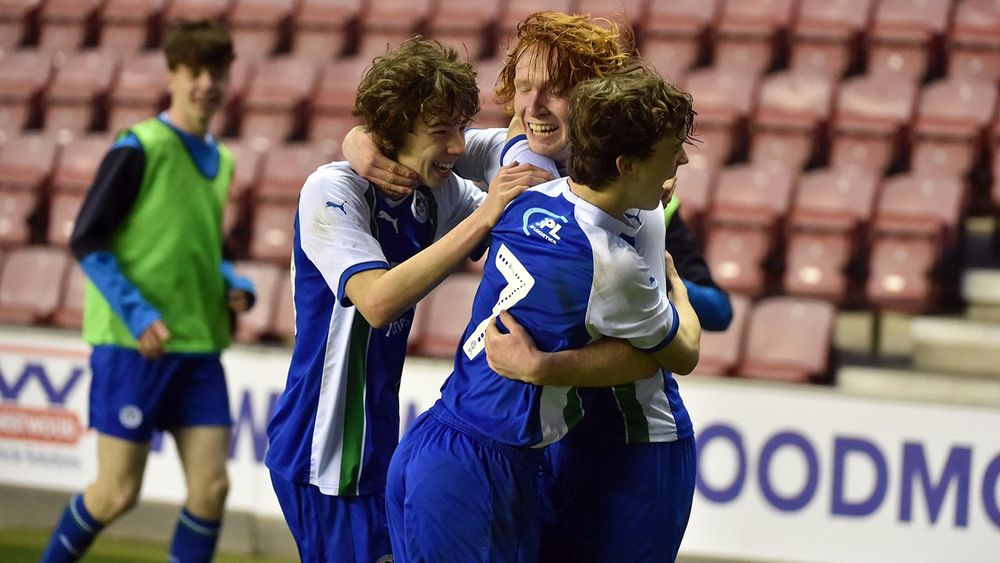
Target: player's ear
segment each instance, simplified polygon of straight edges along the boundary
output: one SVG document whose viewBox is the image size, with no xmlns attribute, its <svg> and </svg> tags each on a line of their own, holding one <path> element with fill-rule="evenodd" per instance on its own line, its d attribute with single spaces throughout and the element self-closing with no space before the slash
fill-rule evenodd
<svg viewBox="0 0 1000 563">
<path fill-rule="evenodd" d="M 615 160 L 616 166 L 618 170 L 620 176 L 625 176 L 629 174 L 633 171 L 634 167 L 634 162 L 631 158 L 621 155 L 623 156 L 618 156 Z"/>
</svg>

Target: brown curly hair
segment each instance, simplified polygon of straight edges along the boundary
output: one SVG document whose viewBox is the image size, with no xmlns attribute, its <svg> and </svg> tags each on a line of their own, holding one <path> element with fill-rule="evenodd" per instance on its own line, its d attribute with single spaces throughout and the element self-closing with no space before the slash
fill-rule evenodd
<svg viewBox="0 0 1000 563">
<path fill-rule="evenodd" d="M 180 64 L 196 71 L 200 69 L 226 70 L 235 58 L 234 48 L 228 30 L 219 23 L 208 20 L 181 21 L 169 28 L 165 35 L 163 49 L 165 53 L 169 70 L 174 72 Z"/>
<path fill-rule="evenodd" d="M 573 149 L 568 161 L 570 177 L 577 182 L 596 189 L 605 186 L 619 176 L 616 158 L 622 156 L 639 161 L 649 158 L 656 143 L 671 134 L 683 142 L 689 142 L 693 139 L 695 113 L 691 96 L 647 68 L 638 65 L 627 71 L 585 81 L 577 85 L 570 99 L 570 143 Z"/>
<path fill-rule="evenodd" d="M 474 64 L 459 59 L 456 51 L 436 41 L 426 40 L 418 36 L 406 40 L 396 50 L 375 59 L 358 88 L 353 114 L 361 119 L 365 127 L 372 133 L 382 152 L 393 159 L 404 144 L 406 135 L 412 131 L 418 117 L 428 124 L 438 121 L 464 126 L 478 113 L 480 105 Z"/>
<path fill-rule="evenodd" d="M 509 53 L 497 80 L 496 96 L 499 104 L 509 113 L 513 113 L 514 81 L 516 66 L 529 48 L 536 47 L 535 56 L 546 60 L 550 79 L 548 90 L 559 95 L 568 93 L 581 81 L 620 70 L 630 58 L 632 49 L 630 33 L 622 33 L 617 25 L 608 19 L 546 11 L 533 14 L 518 25 L 516 43 Z"/>
</svg>

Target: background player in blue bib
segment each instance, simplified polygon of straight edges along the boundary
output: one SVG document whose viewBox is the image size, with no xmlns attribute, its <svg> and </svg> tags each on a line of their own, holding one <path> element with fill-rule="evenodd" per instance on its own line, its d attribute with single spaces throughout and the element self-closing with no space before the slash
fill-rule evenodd
<svg viewBox="0 0 1000 563">
<path fill-rule="evenodd" d="M 396 561 L 536 561 L 539 556 L 540 489 L 546 466 L 540 448 L 562 437 L 585 414 L 578 389 L 564 386 L 538 386 L 502 378 L 488 367 L 484 346 L 486 329 L 501 310 L 508 310 L 546 353 L 578 348 L 605 335 L 626 340 L 668 368 L 688 373 L 697 363 L 700 326 L 683 289 L 674 287 L 675 308 L 630 243 L 639 226 L 625 214 L 630 208 L 657 209 L 663 186 L 686 160 L 683 144 L 693 123 L 690 99 L 649 72 L 639 70 L 583 83 L 574 91 L 570 122 L 573 140 L 584 139 L 569 157 L 571 177 L 533 187 L 509 206 L 492 232 L 490 253 L 453 371 L 442 390 L 442 399 L 420 418 L 401 443 L 390 465 L 387 505 Z M 603 385 L 635 379 L 620 373 L 621 381 L 603 381 Z"/>
<path fill-rule="evenodd" d="M 479 108 L 474 66 L 458 60 L 456 51 L 416 38 L 376 61 L 359 86 L 355 112 L 377 137 L 381 151 L 418 172 L 420 186 L 405 198 L 386 198 L 342 161 L 322 166 L 304 182 L 296 215 L 292 270 L 297 333 L 286 385 L 267 428 L 270 445 L 265 462 L 271 473 L 273 485 L 303 561 L 372 562 L 391 556 L 384 506 L 385 474 L 398 440 L 399 420 L 398 389 L 414 305 L 482 243 L 507 202 L 527 186 L 547 178 L 527 166 L 504 168 L 487 194 L 451 172 L 464 147 L 462 129 Z"/>
</svg>

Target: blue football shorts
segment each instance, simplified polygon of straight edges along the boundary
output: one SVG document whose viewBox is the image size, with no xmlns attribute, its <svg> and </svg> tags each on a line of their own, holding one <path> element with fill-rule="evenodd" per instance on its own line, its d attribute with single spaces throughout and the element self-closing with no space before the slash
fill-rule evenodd
<svg viewBox="0 0 1000 563">
<path fill-rule="evenodd" d="M 219 353 L 199 354 L 176 353 L 168 354 L 156 360 L 145 359 L 137 350 L 122 347 L 101 345 L 93 348 L 90 360 L 92 376 L 90 392 L 89 425 L 104 434 L 136 442 L 145 442 L 150 440 L 154 431 L 196 426 L 217 425 L 230 426 L 232 422 L 224 373 Z"/>
<path fill-rule="evenodd" d="M 393 562 L 385 509 L 384 495 L 342 496 L 325 495 L 316 486 L 290 482 L 271 472 L 271 481 L 286 521 L 298 548 L 300 561 L 307 562 L 368 563 L 389 563 Z"/>
<path fill-rule="evenodd" d="M 556 443 L 545 449 L 553 477 L 545 484 L 541 560 L 552 563 L 567 562 L 671 561 L 675 559 L 689 519 L 695 486 L 697 459 L 694 437 L 677 441 L 625 445 L 572 445 Z"/>
<path fill-rule="evenodd" d="M 387 509 L 395 563 L 424 562 L 444 563 L 507 562 L 538 562 L 539 537 L 540 487 L 546 464 L 541 451 L 504 445 L 478 432 L 456 418 L 439 403 L 419 418 L 403 438 L 390 463 L 387 486 Z"/>
</svg>

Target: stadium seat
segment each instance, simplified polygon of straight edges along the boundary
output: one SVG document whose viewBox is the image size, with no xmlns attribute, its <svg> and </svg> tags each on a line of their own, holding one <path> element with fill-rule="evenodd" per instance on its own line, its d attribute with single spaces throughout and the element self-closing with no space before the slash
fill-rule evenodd
<svg viewBox="0 0 1000 563">
<path fill-rule="evenodd" d="M 92 134 L 76 138 L 65 145 L 62 150 L 53 170 L 50 184 L 53 192 L 63 192 L 84 193 L 92 184 L 102 160 L 112 144 L 111 139 L 105 134 Z"/>
<path fill-rule="evenodd" d="M 426 31 L 429 38 L 435 39 L 456 49 L 461 59 L 474 60 L 492 54 L 495 43 L 495 27 L 502 5 L 501 0 L 483 0 L 473 3 L 463 0 L 437 0 L 427 22 Z"/>
<path fill-rule="evenodd" d="M 221 108 L 217 111 L 210 124 L 210 131 L 219 136 L 228 136 L 237 134 L 240 113 L 243 100 L 249 85 L 250 79 L 253 75 L 255 66 L 253 62 L 237 58 L 230 67 L 229 78 L 226 88 L 225 99 Z"/>
<path fill-rule="evenodd" d="M 239 275 L 247 277 L 253 282 L 256 292 L 254 307 L 247 312 L 237 316 L 235 336 L 237 341 L 248 343 L 258 342 L 264 336 L 270 332 L 275 308 L 275 293 L 279 285 L 281 270 L 279 266 L 270 263 L 262 262 L 238 261 L 235 265 L 235 270 Z"/>
<path fill-rule="evenodd" d="M 7 253 L 0 276 L 0 322 L 19 324 L 36 324 L 45 322 L 49 319 L 59 304 L 63 278 L 70 261 L 66 252 L 62 249 L 40 246 L 25 246 L 14 249 Z"/>
<path fill-rule="evenodd" d="M 231 0 L 232 4 L 228 12 L 228 23 L 234 47 L 237 57 L 258 60 L 265 58 L 277 49 L 283 40 L 283 32 L 287 29 L 294 3 L 286 0 Z"/>
<path fill-rule="evenodd" d="M 329 61 L 341 55 L 348 47 L 348 42 L 357 29 L 358 22 L 364 1 L 360 0 L 300 0 L 292 14 L 291 26 L 292 30 L 292 48 L 294 55 L 302 57 L 311 57 L 319 61 Z"/>
<path fill-rule="evenodd" d="M 991 121 L 996 114 L 998 95 L 996 82 L 952 78 L 935 82 L 924 87 L 914 124 L 914 145 L 910 168 L 919 173 L 942 175 L 962 175 L 968 172 L 977 161 L 985 146 Z"/>
<path fill-rule="evenodd" d="M 41 191 L 49 178 L 57 157 L 58 147 L 53 138 L 37 133 L 28 133 L 9 137 L 0 151 L 0 189 L 6 190 L 17 189 Z"/>
<path fill-rule="evenodd" d="M 834 306 L 827 302 L 805 298 L 789 297 L 772 297 L 758 302 L 754 307 L 750 317 L 744 359 L 736 373 L 739 377 L 806 383 L 825 379 L 830 368 L 830 356 L 836 313 Z"/>
<path fill-rule="evenodd" d="M 280 56 L 261 61 L 258 65 L 243 100 L 240 129 L 242 138 L 256 141 L 257 137 L 273 146 L 282 144 L 289 140 L 300 126 L 305 114 L 306 103 L 315 86 L 317 74 L 317 66 L 312 60 Z"/>
<path fill-rule="evenodd" d="M 718 0 L 703 0 L 696 2 L 666 2 L 653 0 L 649 2 L 648 13 L 644 22 L 644 41 L 656 38 L 692 38 L 700 42 L 709 36 L 716 23 L 722 2 Z"/>
<path fill-rule="evenodd" d="M 50 246 L 61 247 L 68 247 L 75 223 L 83 204 L 85 194 L 78 192 L 60 192 L 52 195 L 49 205 L 49 211 L 46 240 Z"/>
<path fill-rule="evenodd" d="M 295 312 L 292 294 L 291 278 L 288 270 L 284 269 L 280 274 L 279 282 L 275 294 L 275 311 L 272 329 L 273 334 L 285 343 L 292 343 L 295 335 Z"/>
<path fill-rule="evenodd" d="M 880 185 L 880 176 L 861 168 L 841 168 L 837 169 L 817 169 L 801 176 L 796 198 L 788 222 L 791 229 L 798 231 L 818 231 L 856 235 L 860 238 L 873 216 Z"/>
<path fill-rule="evenodd" d="M 920 236 L 935 240 L 947 248 L 957 242 L 963 208 L 968 198 L 968 187 L 961 178 L 953 176 L 928 176 L 914 173 L 890 177 L 885 182 L 876 212 L 873 228 L 877 234 Z"/>
<path fill-rule="evenodd" d="M 109 50 L 124 54 L 139 52 L 148 47 L 157 36 L 157 22 L 164 4 L 164 0 L 105 0 L 98 17 L 99 21 L 99 44 L 102 49 Z"/>
<path fill-rule="evenodd" d="M 166 5 L 162 19 L 162 24 L 167 27 L 180 20 L 194 21 L 199 20 L 206 20 L 224 21 L 230 8 L 231 0 L 170 0 Z"/>
<path fill-rule="evenodd" d="M 715 226 L 708 229 L 705 259 L 718 285 L 728 291 L 756 297 L 764 293 L 767 283 L 766 274 L 763 267 L 772 245 L 772 235 L 760 229 L 720 226 Z"/>
<path fill-rule="evenodd" d="M 0 49 L 4 52 L 12 51 L 22 44 L 26 39 L 37 32 L 37 17 L 42 4 L 42 0 L 6 0 L 0 3 Z"/>
<path fill-rule="evenodd" d="M 728 135 L 733 146 L 739 147 L 744 134 L 748 117 L 752 114 L 757 98 L 758 77 L 738 70 L 715 67 L 693 71 L 685 78 L 683 86 L 693 97 L 695 109 L 698 113 L 699 134 L 711 131 L 720 131 Z M 719 147 L 719 151 L 729 155 L 730 149 Z"/>
<path fill-rule="evenodd" d="M 297 143 L 278 146 L 270 150 L 262 168 L 260 181 L 256 191 L 257 200 L 267 202 L 290 203 L 294 204 L 298 199 L 299 193 L 306 178 L 320 166 L 330 162 L 332 155 L 320 145 L 314 144 Z"/>
<path fill-rule="evenodd" d="M 873 240 L 869 262 L 869 276 L 866 286 L 866 296 L 869 303 L 876 309 L 915 313 L 925 311 L 935 303 L 939 289 L 930 275 L 939 257 L 939 245 L 934 241 L 922 238 L 880 236 Z"/>
<path fill-rule="evenodd" d="M 747 323 L 752 305 L 750 299 L 742 295 L 732 294 L 730 298 L 733 314 L 729 327 L 723 332 L 715 332 L 703 331 L 701 335 L 700 356 L 698 364 L 694 371 L 695 375 L 723 376 L 730 375 L 732 371 L 739 363 L 742 357 Z"/>
<path fill-rule="evenodd" d="M 454 356 L 466 326 L 469 322 L 473 300 L 480 281 L 480 276 L 464 272 L 454 272 L 418 304 L 421 319 L 414 319 L 420 321 L 421 327 L 417 329 L 419 338 L 410 337 L 416 354 L 423 356 L 450 358 Z"/>
<path fill-rule="evenodd" d="M 497 57 L 504 57 L 508 48 L 516 33 L 516 26 L 530 15 L 539 11 L 547 10 L 565 13 L 572 13 L 573 0 L 506 0 L 506 9 L 502 11 L 498 19 L 497 32 Z"/>
<path fill-rule="evenodd" d="M 109 104 L 108 131 L 114 134 L 125 128 L 153 116 L 167 107 L 169 99 L 167 91 L 168 80 L 166 59 L 161 51 L 131 55 L 123 61 L 117 80 L 110 89 Z"/>
<path fill-rule="evenodd" d="M 355 97 L 357 89 L 372 61 L 361 57 L 351 57 L 328 63 L 322 68 L 320 82 L 310 101 L 307 138 L 311 141 L 326 143 L 339 149 L 345 135 L 351 128 L 358 123 L 358 119 L 351 115 L 354 108 Z"/>
<path fill-rule="evenodd" d="M 511 115 L 505 112 L 500 106 L 497 100 L 496 93 L 497 80 L 505 62 L 504 58 L 497 57 L 495 58 L 476 61 L 477 73 L 477 83 L 479 88 L 480 110 L 474 118 L 474 126 L 479 128 L 496 127 L 507 127 L 511 120 Z"/>
<path fill-rule="evenodd" d="M 873 0 L 842 0 L 834 2 L 827 0 L 803 0 L 792 31 L 791 66 L 794 71 L 822 75 L 837 79 L 844 75 L 855 63 L 859 56 L 863 37 L 871 21 L 874 5 Z"/>
<path fill-rule="evenodd" d="M 36 50 L 21 50 L 10 52 L 0 52 L 0 131 L 8 135 L 16 133 L 27 127 L 37 112 L 41 95 L 49 81 L 52 73 L 52 55 Z"/>
<path fill-rule="evenodd" d="M 0 246 L 7 247 L 19 246 L 29 243 L 31 239 L 31 220 L 37 209 L 39 201 L 39 193 L 29 190 L 2 190 L 0 194 Z"/>
<path fill-rule="evenodd" d="M 689 160 L 688 167 L 695 167 L 707 170 L 717 170 L 728 162 L 734 149 L 734 143 L 731 133 L 728 129 L 702 128 L 700 124 L 696 126 L 695 137 L 697 141 L 684 147 Z"/>
<path fill-rule="evenodd" d="M 58 327 L 73 329 L 78 329 L 82 326 L 85 295 L 86 277 L 77 262 L 71 258 L 70 263 L 67 267 L 65 277 L 62 282 L 61 296 L 58 308 L 54 312 L 51 318 L 51 322 Z"/>
<path fill-rule="evenodd" d="M 427 18 L 430 14 L 432 6 L 431 0 L 381 0 L 367 4 L 367 9 L 362 12 L 359 22 L 359 39 L 358 52 L 361 57 L 369 59 L 386 53 L 388 49 L 395 48 L 405 39 L 417 33 L 424 33 Z"/>
<path fill-rule="evenodd" d="M 734 68 L 759 75 L 774 64 L 779 63 L 782 56 L 781 50 L 793 18 L 796 5 L 795 0 L 744 0 L 739 2 L 725 2 L 715 30 L 717 35 L 714 60 L 716 66 Z"/>
<path fill-rule="evenodd" d="M 653 67 L 658 73 L 671 82 L 678 83 L 682 82 L 688 71 L 698 60 L 700 47 L 696 38 L 692 37 L 673 38 L 669 37 L 661 38 L 651 38 L 647 37 L 644 41 L 640 53 Z"/>
<path fill-rule="evenodd" d="M 59 136 L 60 142 L 65 142 L 96 127 L 101 126 L 100 120 L 107 94 L 118 70 L 118 61 L 115 55 L 106 51 L 90 51 L 68 54 L 63 63 L 57 70 L 49 87 L 43 95 L 44 126 L 47 131 Z"/>
<path fill-rule="evenodd" d="M 260 175 L 262 165 L 267 153 L 260 150 L 267 147 L 256 146 L 251 142 L 241 139 L 233 139 L 224 141 L 226 147 L 233 153 L 235 164 L 234 176 L 229 193 L 230 200 L 242 200 L 254 194 Z"/>
<path fill-rule="evenodd" d="M 714 199 L 714 195 L 717 169 L 694 166 L 690 163 L 678 169 L 677 174 L 677 190 L 674 196 L 680 199 L 681 204 L 679 211 L 688 227 L 696 234 L 701 233 L 705 214 L 711 206 Z"/>
<path fill-rule="evenodd" d="M 630 28 L 636 36 L 643 37 L 649 10 L 649 5 L 655 3 L 653 0 L 575 0 L 574 13 L 587 14 L 596 17 L 606 18 L 614 22 L 624 29 Z"/>
<path fill-rule="evenodd" d="M 96 16 L 103 0 L 46 0 L 42 5 L 39 15 L 39 27 L 38 48 L 43 51 L 68 53 L 75 52 L 95 34 L 95 28 Z"/>
<path fill-rule="evenodd" d="M 796 174 L 786 167 L 770 163 L 753 163 L 730 166 L 719 171 L 715 198 L 710 214 L 710 222 L 714 225 L 722 224 L 746 226 L 766 230 L 779 226 L 790 208 L 796 185 Z"/>
<path fill-rule="evenodd" d="M 819 298 L 837 303 L 844 301 L 848 294 L 849 285 L 845 270 L 852 256 L 853 247 L 851 237 L 845 234 L 814 232 L 795 232 L 789 236 L 786 246 L 785 271 L 782 286 L 785 294 Z"/>
<path fill-rule="evenodd" d="M 896 160 L 902 158 L 901 149 L 905 132 L 912 120 L 916 105 L 917 87 L 911 80 L 892 76 L 882 75 L 878 76 L 864 76 L 845 81 L 842 85 L 837 99 L 833 127 L 834 138 L 832 147 L 831 164 L 836 167 L 848 165 L 856 165 L 880 172 L 884 171 Z"/>
<path fill-rule="evenodd" d="M 869 36 L 868 73 L 875 75 L 886 73 L 899 75 L 915 81 L 921 81 L 926 73 L 941 63 L 940 56 L 944 34 L 947 29 L 953 2 L 949 0 L 883 0 L 878 3 Z"/>
<path fill-rule="evenodd" d="M 281 265 L 286 265 L 290 262 L 294 232 L 294 219 L 297 209 L 295 203 L 259 203 L 254 207 L 249 250 L 249 255 L 252 259 L 269 261 Z"/>
<path fill-rule="evenodd" d="M 949 41 L 949 64 L 948 73 L 951 77 L 979 79 L 995 83 L 1000 79 L 1000 6 L 993 0 L 964 0 L 957 5 Z"/>
<path fill-rule="evenodd" d="M 831 79 L 813 74 L 782 72 L 767 77 L 762 84 L 759 103 L 753 120 L 754 130 L 751 141 L 751 161 L 777 160 L 786 163 L 789 167 L 800 169 L 810 162 L 821 146 L 822 138 L 832 110 L 834 84 Z"/>
</svg>

